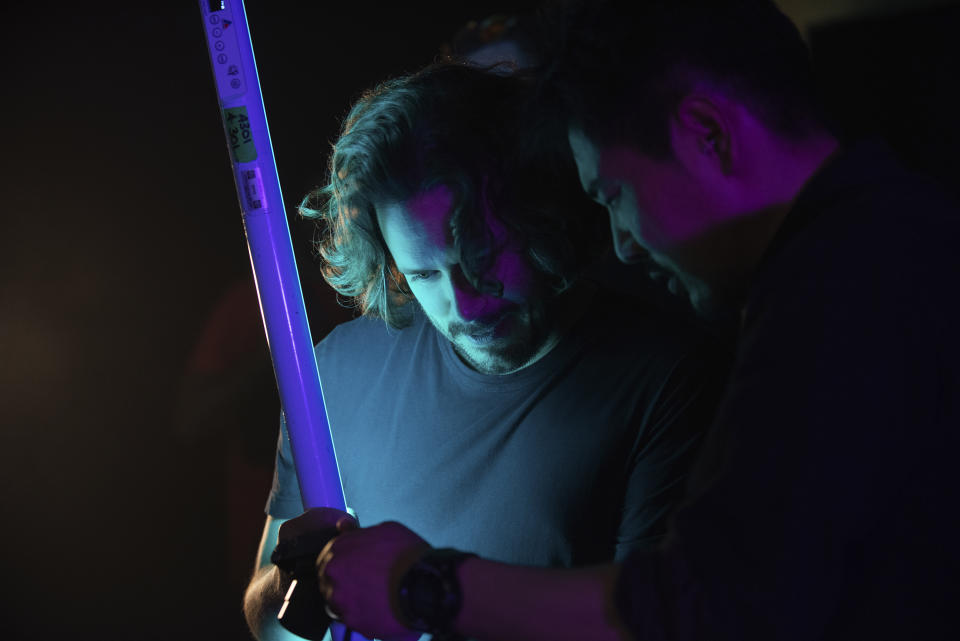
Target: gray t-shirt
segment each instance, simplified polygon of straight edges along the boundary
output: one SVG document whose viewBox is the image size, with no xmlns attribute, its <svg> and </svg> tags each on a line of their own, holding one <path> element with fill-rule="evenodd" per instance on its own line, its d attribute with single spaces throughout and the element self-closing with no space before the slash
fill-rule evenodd
<svg viewBox="0 0 960 641">
<path fill-rule="evenodd" d="M 666 517 L 681 496 L 685 476 L 713 412 L 727 364 L 706 338 L 678 321 L 654 315 L 650 310 L 624 312 L 622 308 L 588 314 L 547 356 L 518 372 L 501 376 L 481 374 L 464 365 L 445 338 L 419 313 L 411 327 L 392 331 L 379 319 L 362 318 L 340 325 L 315 348 L 346 499 L 365 526 L 393 519 L 407 525 L 435 546 L 469 550 L 498 561 L 545 566 L 572 566 L 623 558 L 632 550 L 651 547 L 665 533 Z M 303 510 L 286 430 L 282 425 L 274 484 L 266 510 L 274 518 L 293 518 Z"/>
</svg>

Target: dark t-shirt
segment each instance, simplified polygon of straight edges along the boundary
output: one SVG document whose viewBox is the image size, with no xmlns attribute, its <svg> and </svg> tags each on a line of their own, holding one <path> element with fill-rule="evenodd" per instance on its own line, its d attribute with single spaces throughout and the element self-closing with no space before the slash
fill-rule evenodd
<svg viewBox="0 0 960 641">
<path fill-rule="evenodd" d="M 803 190 L 764 260 L 746 305 L 743 330 L 729 386 L 694 476 L 693 499 L 679 511 L 664 551 L 633 555 L 624 568 L 618 590 L 619 608 L 638 640 L 956 639 L 960 542 L 958 480 L 958 326 L 960 211 L 928 183 L 902 170 L 882 144 L 864 144 L 834 158 Z"/>
<path fill-rule="evenodd" d="M 546 357 L 517 372 L 502 376 L 483 375 L 465 366 L 447 341 L 419 313 L 411 327 L 390 331 L 380 319 L 361 318 L 340 326 L 315 349 L 347 503 L 366 526 L 392 519 L 404 523 L 436 546 L 469 550 L 500 561 L 537 565 L 570 566 L 624 557 L 629 551 L 651 545 L 665 532 L 665 517 L 676 502 L 701 437 L 713 414 L 725 366 L 703 335 L 649 312 L 633 315 L 617 314 L 612 307 L 587 316 Z M 279 444 L 276 479 L 266 511 L 276 518 L 291 518 L 303 511 L 288 440 L 284 429 Z"/>
</svg>

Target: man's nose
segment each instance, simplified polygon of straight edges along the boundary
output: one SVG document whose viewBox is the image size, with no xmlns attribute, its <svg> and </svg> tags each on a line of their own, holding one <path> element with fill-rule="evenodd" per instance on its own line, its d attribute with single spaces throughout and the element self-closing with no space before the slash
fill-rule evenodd
<svg viewBox="0 0 960 641">
<path fill-rule="evenodd" d="M 462 320 L 469 322 L 483 317 L 489 313 L 491 304 L 496 301 L 496 297 L 489 293 L 482 292 L 472 285 L 461 270 L 457 270 L 452 279 L 453 294 L 457 313 Z"/>
<path fill-rule="evenodd" d="M 613 243 L 615 252 L 619 260 L 624 263 L 630 264 L 642 261 L 649 254 L 634 238 L 632 233 L 618 224 L 612 213 L 610 218 Z"/>
</svg>

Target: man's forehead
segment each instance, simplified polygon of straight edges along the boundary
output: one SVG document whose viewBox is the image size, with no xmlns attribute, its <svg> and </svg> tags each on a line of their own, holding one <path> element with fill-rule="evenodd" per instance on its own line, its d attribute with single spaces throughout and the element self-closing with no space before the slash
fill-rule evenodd
<svg viewBox="0 0 960 641">
<path fill-rule="evenodd" d="M 389 249 L 401 271 L 421 269 L 446 255 L 452 244 L 452 235 L 448 225 L 452 196 L 446 188 L 432 188 L 400 203 L 395 201 L 380 203 L 375 207 L 380 228 Z"/>
<path fill-rule="evenodd" d="M 379 224 L 382 230 L 389 227 L 392 232 L 411 237 L 416 237 L 439 245 L 444 244 L 449 240 L 449 218 L 451 211 L 452 195 L 446 187 L 441 185 L 422 192 L 404 201 L 387 201 L 378 203 L 375 207 Z"/>
<path fill-rule="evenodd" d="M 453 214 L 453 192 L 447 185 L 437 184 L 401 203 L 384 203 L 377 207 L 379 222 L 385 237 L 389 236 L 388 243 L 410 254 L 430 254 L 452 250 L 454 243 L 454 233 L 449 223 Z M 479 203 L 490 238 L 497 246 L 509 243 L 510 233 L 504 223 L 493 214 L 484 194 L 474 196 L 483 202 Z"/>
<path fill-rule="evenodd" d="M 422 224 L 427 226 L 440 225 L 445 225 L 451 212 L 453 197 L 451 190 L 445 185 L 439 184 L 429 188 L 409 199 L 405 204 L 410 214 Z"/>
</svg>

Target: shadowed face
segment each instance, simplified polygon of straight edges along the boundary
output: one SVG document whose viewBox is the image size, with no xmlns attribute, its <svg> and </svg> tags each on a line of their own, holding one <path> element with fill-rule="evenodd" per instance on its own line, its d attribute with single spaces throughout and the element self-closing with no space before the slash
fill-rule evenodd
<svg viewBox="0 0 960 641">
<path fill-rule="evenodd" d="M 584 190 L 608 211 L 616 254 L 623 263 L 637 263 L 649 258 L 674 276 L 688 293 L 692 304 L 697 310 L 708 315 L 713 313 L 712 295 L 708 285 L 685 269 L 684 247 L 693 241 L 710 226 L 710 206 L 706 192 L 680 165 L 666 161 L 658 161 L 645 156 L 626 146 L 600 147 L 576 128 L 569 131 L 570 144 Z M 676 290 L 676 284 L 671 284 L 671 290 Z"/>
<path fill-rule="evenodd" d="M 485 221 L 494 245 L 489 248 L 493 257 L 489 270 L 477 280 L 502 283 L 502 290 L 478 291 L 465 276 L 450 227 L 452 193 L 445 185 L 438 185 L 404 202 L 387 202 L 376 207 L 381 232 L 399 271 L 403 273 L 412 293 L 430 321 L 453 345 L 460 357 L 475 370 L 490 374 L 505 374 L 526 366 L 541 354 L 551 334 L 546 322 L 545 304 L 548 297 L 525 259 L 520 244 L 510 237 L 506 228 L 484 207 Z"/>
</svg>

